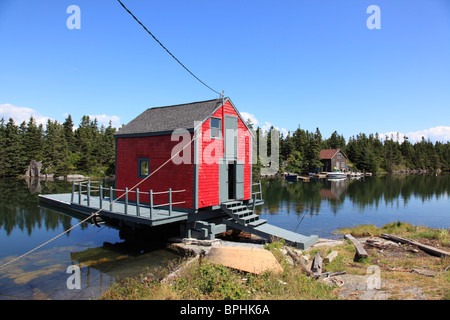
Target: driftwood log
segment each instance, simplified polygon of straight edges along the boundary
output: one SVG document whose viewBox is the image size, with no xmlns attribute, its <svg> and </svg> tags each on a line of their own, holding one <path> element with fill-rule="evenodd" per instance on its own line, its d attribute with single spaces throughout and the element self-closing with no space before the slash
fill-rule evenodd
<svg viewBox="0 0 450 320">
<path fill-rule="evenodd" d="M 329 263 L 333 261 L 338 255 L 338 252 L 337 251 L 333 251 L 331 252 L 325 257 L 323 262 L 325 263 Z"/>
<path fill-rule="evenodd" d="M 346 234 L 344 237 L 349 240 L 354 244 L 356 251 L 356 253 L 359 258 L 363 258 L 368 257 L 368 254 L 364 248 L 362 247 L 361 243 L 350 234 Z"/>
<path fill-rule="evenodd" d="M 293 259 L 295 264 L 300 266 L 303 271 L 309 276 L 314 277 L 315 275 L 307 266 L 304 260 L 303 256 L 295 254 L 290 248 L 286 247 L 286 249 L 289 255 Z"/>
<path fill-rule="evenodd" d="M 321 275 L 322 271 L 322 264 L 323 260 L 319 253 L 315 253 L 317 254 L 314 257 L 313 262 L 311 267 L 311 271 L 315 273 L 313 274 L 317 277 Z"/>
<path fill-rule="evenodd" d="M 420 243 L 420 242 L 388 234 L 381 234 L 382 237 L 398 242 L 411 245 L 416 246 L 420 249 L 430 254 L 437 256 L 445 256 L 449 257 L 450 256 L 450 252 L 444 250 Z"/>
</svg>

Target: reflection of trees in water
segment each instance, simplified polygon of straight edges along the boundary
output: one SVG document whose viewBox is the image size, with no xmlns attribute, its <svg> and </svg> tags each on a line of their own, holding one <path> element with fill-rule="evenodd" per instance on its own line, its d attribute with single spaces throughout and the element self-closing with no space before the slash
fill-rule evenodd
<svg viewBox="0 0 450 320">
<path fill-rule="evenodd" d="M 347 191 L 347 197 L 354 203 L 358 204 L 360 209 L 375 205 L 377 208 L 381 205 L 405 205 L 413 198 L 419 198 L 424 202 L 435 198 L 439 198 L 443 196 L 447 196 L 450 192 L 450 174 L 435 176 L 431 175 L 395 176 L 386 176 L 374 177 L 349 185 Z"/>
<path fill-rule="evenodd" d="M 265 203 L 258 211 L 264 210 L 270 214 L 276 214 L 281 210 L 288 213 L 293 212 L 300 216 L 306 213 L 312 216 L 318 214 L 323 200 L 327 202 L 335 214 L 342 208 L 344 200 L 348 199 L 362 210 L 368 207 L 376 207 L 388 205 L 406 205 L 411 198 L 419 198 L 424 202 L 434 198 L 447 197 L 450 192 L 450 175 L 445 174 L 436 176 L 432 175 L 399 175 L 395 176 L 389 175 L 369 177 L 361 179 L 334 181 L 329 181 L 325 179 L 313 179 L 309 182 L 291 182 L 279 179 L 267 179 L 262 181 L 263 198 Z"/>
<path fill-rule="evenodd" d="M 280 179 L 262 179 L 262 186 L 264 205 L 256 208 L 258 213 L 262 210 L 270 214 L 277 214 L 280 210 L 288 214 L 294 213 L 301 218 L 304 214 L 312 216 L 318 214 L 324 200 L 335 214 L 342 209 L 344 200 L 350 200 L 362 210 L 368 207 L 376 207 L 390 205 L 405 205 L 413 198 L 419 198 L 424 202 L 434 198 L 448 197 L 450 193 L 450 174 L 436 175 L 416 175 L 380 176 L 368 177 L 358 180 L 348 180 L 336 182 L 325 179 L 313 179 L 309 182 L 290 182 Z M 0 229 L 5 230 L 8 236 L 15 227 L 25 231 L 30 235 L 35 228 L 50 230 L 54 230 L 62 226 L 67 230 L 71 225 L 71 217 L 59 213 L 39 206 L 38 194 L 65 193 L 71 192 L 72 183 L 65 181 L 26 180 L 14 179 L 0 179 Z"/>
<path fill-rule="evenodd" d="M 308 213 L 311 215 L 316 215 L 319 211 L 321 202 L 320 193 L 321 186 L 319 184 L 300 182 L 291 182 L 284 180 L 272 179 L 262 180 L 262 188 L 264 203 L 264 205 L 256 211 L 259 212 L 264 209 L 266 211 L 270 214 L 277 214 L 280 209 L 289 214 L 292 212 L 299 216 Z"/>
<path fill-rule="evenodd" d="M 22 231 L 26 231 L 29 236 L 35 228 L 39 229 L 44 228 L 47 230 L 54 230 L 62 226 L 66 229 L 70 228 L 72 218 L 39 206 L 39 201 L 38 194 L 60 193 L 71 192 L 71 183 L 64 181 L 48 181 L 36 179 L 0 179 L 0 229 L 5 230 L 8 236 L 16 227 Z"/>
<path fill-rule="evenodd" d="M 70 218 L 40 207 L 39 206 L 38 193 L 30 193 L 30 189 L 34 192 L 40 189 L 41 193 L 46 187 L 35 181 L 28 181 L 17 179 L 0 179 L 0 228 L 5 230 L 7 235 L 11 233 L 13 229 L 18 228 L 23 231 L 26 230 L 28 235 L 32 234 L 33 229 L 45 227 L 47 230 L 59 228 L 60 224 L 66 225 L 70 225 Z"/>
</svg>

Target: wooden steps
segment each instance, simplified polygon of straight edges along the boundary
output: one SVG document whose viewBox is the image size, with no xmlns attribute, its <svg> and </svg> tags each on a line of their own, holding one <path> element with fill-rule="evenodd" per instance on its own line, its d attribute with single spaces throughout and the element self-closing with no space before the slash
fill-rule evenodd
<svg viewBox="0 0 450 320">
<path fill-rule="evenodd" d="M 276 238 L 284 239 L 287 243 L 300 249 L 304 249 L 316 243 L 318 239 L 318 236 L 314 235 L 308 237 L 294 232 L 271 225 L 267 223 L 267 220 L 258 218 L 260 217 L 254 213 L 252 209 L 242 203 L 242 201 L 229 201 L 221 204 L 222 211 L 231 217 L 222 221 L 229 227 L 254 234 L 264 238 L 270 241 Z"/>
<path fill-rule="evenodd" d="M 229 201 L 221 204 L 222 211 L 229 215 L 233 220 L 242 225 L 247 226 L 255 227 L 263 224 L 268 221 L 259 218 L 259 215 L 255 214 L 252 209 L 250 209 L 240 201 Z"/>
</svg>

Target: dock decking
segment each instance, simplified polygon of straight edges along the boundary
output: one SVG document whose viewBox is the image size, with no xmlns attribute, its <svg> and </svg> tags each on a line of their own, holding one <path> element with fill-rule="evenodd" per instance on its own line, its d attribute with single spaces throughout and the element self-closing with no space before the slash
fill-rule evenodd
<svg viewBox="0 0 450 320">
<path fill-rule="evenodd" d="M 82 214 L 89 215 L 97 211 L 103 207 L 104 209 L 98 215 L 110 218 L 128 221 L 153 226 L 180 221 L 187 220 L 188 216 L 188 213 L 184 211 L 180 211 L 175 208 L 172 208 L 171 213 L 166 209 L 161 209 L 153 208 L 150 215 L 150 206 L 143 204 L 138 205 L 135 203 L 128 203 L 126 206 L 124 201 L 117 201 L 110 206 L 111 200 L 109 197 L 104 198 L 100 202 L 100 197 L 90 196 L 89 205 L 87 196 L 83 195 L 80 202 L 77 197 L 76 202 L 72 202 L 72 194 L 50 194 L 48 195 L 39 195 L 40 200 L 48 204 L 77 212 Z"/>
<path fill-rule="evenodd" d="M 241 230 L 261 237 L 270 241 L 271 241 L 277 238 L 279 239 L 283 239 L 290 245 L 294 246 L 299 249 L 303 250 L 314 244 L 319 240 L 317 235 L 306 236 L 284 229 L 267 223 L 254 227 L 244 226 L 232 220 L 227 220 L 223 219 L 225 224 L 232 228 Z"/>
</svg>

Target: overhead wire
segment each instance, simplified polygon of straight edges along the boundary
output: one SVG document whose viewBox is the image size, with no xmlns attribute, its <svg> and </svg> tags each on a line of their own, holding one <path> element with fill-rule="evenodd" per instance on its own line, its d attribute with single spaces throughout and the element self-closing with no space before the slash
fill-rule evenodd
<svg viewBox="0 0 450 320">
<path fill-rule="evenodd" d="M 151 35 L 154 40 L 175 60 L 177 62 L 189 73 L 197 80 L 210 90 L 220 95 L 222 95 L 221 93 L 213 89 L 200 79 L 192 72 L 182 63 L 158 40 L 146 27 L 120 0 L 117 0 L 122 7 L 136 20 L 147 33 Z"/>
<path fill-rule="evenodd" d="M 224 94 L 217 91 L 212 88 L 200 79 L 192 72 L 171 53 L 137 18 L 120 0 L 117 0 L 122 7 L 139 23 L 148 34 L 150 34 L 157 43 L 177 62 L 188 72 L 196 79 L 206 87 L 219 95 L 223 98 Z M 104 207 L 93 213 L 89 216 L 75 225 L 54 237 L 29 251 L 7 262 L 0 266 L 0 270 L 1 269 L 17 261 L 53 241 L 94 217 L 99 215 L 99 213 L 105 209 L 106 205 Z M 114 203 L 121 198 L 136 188 L 164 166 L 182 151 L 195 140 L 197 139 L 194 133 L 192 140 L 176 153 L 169 159 L 154 171 L 134 186 L 111 202 Z"/>
</svg>

